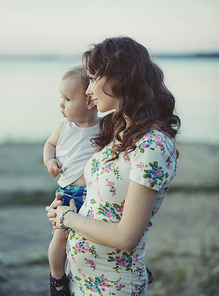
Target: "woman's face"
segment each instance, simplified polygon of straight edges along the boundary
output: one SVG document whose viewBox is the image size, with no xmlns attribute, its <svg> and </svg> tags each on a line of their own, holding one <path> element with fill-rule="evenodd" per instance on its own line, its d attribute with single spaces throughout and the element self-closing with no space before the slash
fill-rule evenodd
<svg viewBox="0 0 219 296">
<path fill-rule="evenodd" d="M 105 77 L 94 79 L 94 75 L 88 74 L 90 82 L 86 92 L 87 95 L 91 95 L 93 99 L 95 105 L 97 105 L 97 107 L 98 111 L 102 112 L 106 112 L 111 110 L 114 109 L 118 110 L 119 106 L 119 100 L 116 98 L 108 95 L 103 92 L 103 86 L 106 80 L 106 78 Z M 107 87 L 107 92 L 110 93 L 111 93 L 110 84 L 108 88 Z"/>
</svg>

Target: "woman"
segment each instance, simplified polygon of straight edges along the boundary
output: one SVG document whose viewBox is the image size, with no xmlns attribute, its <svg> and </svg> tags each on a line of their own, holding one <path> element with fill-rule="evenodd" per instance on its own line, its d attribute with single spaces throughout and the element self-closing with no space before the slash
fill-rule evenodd
<svg viewBox="0 0 219 296">
<path fill-rule="evenodd" d="M 159 67 L 152 62 L 145 47 L 128 37 L 108 38 L 83 54 L 90 82 L 86 95 L 92 95 L 98 110 L 104 112 L 115 109 L 113 113 L 108 114 L 100 120 L 100 135 L 93 140 L 99 150 L 87 163 L 85 169 L 85 175 L 87 186 L 87 198 L 78 214 L 74 213 L 67 207 L 60 206 L 60 201 L 54 201 L 51 207 L 47 207 L 49 220 L 53 222 L 54 228 L 66 228 L 70 229 L 67 247 L 67 253 L 69 265 L 68 272 L 71 293 L 76 296 L 83 295 L 146 295 L 148 284 L 148 278 L 144 261 L 146 240 L 154 218 L 162 203 L 166 193 L 175 175 L 177 163 L 177 153 L 174 146 L 174 140 L 180 125 L 180 119 L 174 113 L 175 100 L 163 83 L 163 74 Z"/>
</svg>

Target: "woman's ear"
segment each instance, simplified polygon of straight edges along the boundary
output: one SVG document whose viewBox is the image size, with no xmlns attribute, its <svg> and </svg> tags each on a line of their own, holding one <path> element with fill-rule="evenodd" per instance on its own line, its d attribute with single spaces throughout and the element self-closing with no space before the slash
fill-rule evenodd
<svg viewBox="0 0 219 296">
<path fill-rule="evenodd" d="M 93 108 L 95 106 L 94 101 L 92 97 L 93 96 L 88 95 L 86 99 L 86 103 L 87 107 L 89 110 Z"/>
</svg>

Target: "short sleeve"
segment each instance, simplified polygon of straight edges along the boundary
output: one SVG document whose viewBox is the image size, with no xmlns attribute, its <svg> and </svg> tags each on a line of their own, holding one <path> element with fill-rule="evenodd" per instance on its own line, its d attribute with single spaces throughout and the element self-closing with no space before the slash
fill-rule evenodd
<svg viewBox="0 0 219 296">
<path fill-rule="evenodd" d="M 177 163 L 176 160 L 176 155 L 174 145 L 172 140 L 161 132 L 154 130 L 149 132 L 139 140 L 136 144 L 136 149 L 130 153 L 131 168 L 130 173 L 130 179 L 142 185 L 144 185 L 157 191 L 161 191 L 163 188 L 168 189 L 176 172 Z"/>
</svg>

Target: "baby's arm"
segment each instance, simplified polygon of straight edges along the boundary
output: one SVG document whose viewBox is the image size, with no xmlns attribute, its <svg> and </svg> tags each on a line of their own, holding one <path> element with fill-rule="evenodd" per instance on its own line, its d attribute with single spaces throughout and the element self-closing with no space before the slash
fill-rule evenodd
<svg viewBox="0 0 219 296">
<path fill-rule="evenodd" d="M 56 128 L 54 132 L 48 139 L 45 144 L 43 153 L 44 163 L 48 170 L 51 176 L 55 178 L 56 177 L 62 172 L 61 168 L 62 166 L 61 162 L 60 162 L 55 158 L 56 150 L 57 143 L 60 136 L 61 132 L 64 122 L 61 122 Z"/>
</svg>

